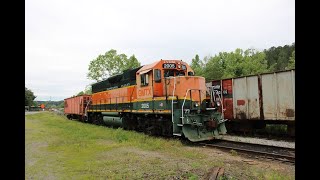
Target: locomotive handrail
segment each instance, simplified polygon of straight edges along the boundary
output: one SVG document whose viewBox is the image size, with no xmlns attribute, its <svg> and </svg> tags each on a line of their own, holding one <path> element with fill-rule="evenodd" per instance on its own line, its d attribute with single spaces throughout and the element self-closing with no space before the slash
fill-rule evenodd
<svg viewBox="0 0 320 180">
<path fill-rule="evenodd" d="M 174 119 L 173 115 L 174 117 L 173 104 L 173 100 L 174 98 L 172 98 L 172 105 L 171 103 L 172 109 L 172 113 L 171 111 L 172 117 L 172 123 L 174 123 Z M 174 77 L 173 76 L 174 82 L 173 92 L 172 96 L 174 97 L 175 89 L 175 85 L 176 83 L 175 82 L 176 78 Z"/>
<path fill-rule="evenodd" d="M 221 115 L 222 113 L 221 117 L 222 115 L 222 119 L 224 119 L 224 110 L 223 105 L 222 94 L 221 92 L 221 96 L 219 95 L 218 90 L 215 90 L 219 97 L 221 105 L 222 111 Z"/>
<path fill-rule="evenodd" d="M 184 118 L 183 114 L 184 112 L 184 106 L 187 95 L 188 92 L 190 91 L 191 94 L 191 90 L 199 90 L 200 93 L 201 89 L 187 89 L 184 99 L 184 100 L 182 104 L 182 111 L 181 118 Z M 200 98 L 201 98 L 201 94 L 199 93 Z M 182 119 L 182 123 L 183 125 L 183 121 Z M 192 102 L 192 99 L 191 100 Z M 191 104 L 190 105 L 191 107 Z"/>
<path fill-rule="evenodd" d="M 90 104 L 91 100 L 89 98 L 89 102 L 88 100 L 85 110 L 85 115 L 87 118 L 87 110 Z"/>
<path fill-rule="evenodd" d="M 182 112 L 181 119 L 182 117 L 181 124 L 183 124 L 183 118 L 184 118 L 183 114 L 184 110 L 183 109 L 185 102 L 187 94 L 188 93 L 190 89 L 187 89 L 184 99 L 182 106 Z"/>
</svg>

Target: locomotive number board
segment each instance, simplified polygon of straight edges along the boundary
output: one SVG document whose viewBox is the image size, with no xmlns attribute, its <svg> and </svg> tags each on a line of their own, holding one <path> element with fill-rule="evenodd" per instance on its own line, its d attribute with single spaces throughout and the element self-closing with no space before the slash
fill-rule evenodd
<svg viewBox="0 0 320 180">
<path fill-rule="evenodd" d="M 163 68 L 168 69 L 175 69 L 176 68 L 176 64 L 174 63 L 164 63 L 163 66 Z"/>
</svg>

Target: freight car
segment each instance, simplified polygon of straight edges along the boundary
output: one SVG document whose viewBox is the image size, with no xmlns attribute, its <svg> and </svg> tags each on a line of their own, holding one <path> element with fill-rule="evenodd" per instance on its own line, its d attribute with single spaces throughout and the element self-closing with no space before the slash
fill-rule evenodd
<svg viewBox="0 0 320 180">
<path fill-rule="evenodd" d="M 80 95 L 78 96 L 72 97 L 64 99 L 64 113 L 67 117 L 69 119 L 78 119 L 82 121 L 84 121 L 86 118 L 86 108 L 87 108 L 89 103 L 91 100 L 91 95 Z"/>
<path fill-rule="evenodd" d="M 45 105 L 43 104 L 36 106 L 25 106 L 25 111 L 44 111 L 45 107 Z"/>
<path fill-rule="evenodd" d="M 116 127 L 123 127 L 124 129 L 141 131 L 155 135 L 170 136 L 181 136 L 193 141 L 200 141 L 213 139 L 227 133 L 225 122 L 217 108 L 211 106 L 212 102 L 208 102 L 206 96 L 206 89 L 204 77 L 194 76 L 194 72 L 189 65 L 181 60 L 159 60 L 151 64 L 134 69 L 130 69 L 125 71 L 121 74 L 110 77 L 100 82 L 92 84 L 92 94 L 90 102 L 86 109 L 82 106 L 81 110 L 88 112 L 85 114 L 76 114 L 84 116 L 89 123 L 106 125 Z"/>
<path fill-rule="evenodd" d="M 289 70 L 241 77 L 215 80 L 206 84 L 209 92 L 213 98 L 222 99 L 221 107 L 219 111 L 223 114 L 223 117 L 229 120 L 226 124 L 228 130 L 247 132 L 251 132 L 255 129 L 259 129 L 263 128 L 268 124 L 282 124 L 287 125 L 287 133 L 293 137 L 295 133 L 295 69 Z"/>
</svg>

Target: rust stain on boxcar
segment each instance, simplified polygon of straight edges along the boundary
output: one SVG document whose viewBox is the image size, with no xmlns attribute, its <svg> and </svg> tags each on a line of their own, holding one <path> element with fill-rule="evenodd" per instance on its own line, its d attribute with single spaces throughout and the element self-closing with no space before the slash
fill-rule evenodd
<svg viewBox="0 0 320 180">
<path fill-rule="evenodd" d="M 246 113 L 242 111 L 237 111 L 236 109 L 237 112 L 236 117 L 237 115 L 237 119 L 247 119 L 246 114 Z"/>
<path fill-rule="evenodd" d="M 245 100 L 237 100 L 237 104 L 238 106 L 243 105 L 245 105 Z"/>
<path fill-rule="evenodd" d="M 225 98 L 224 96 L 224 106 L 225 110 L 224 113 L 224 117 L 228 119 L 234 119 L 233 116 L 233 102 L 232 98 Z"/>
<path fill-rule="evenodd" d="M 286 116 L 289 117 L 294 117 L 294 110 L 292 109 L 286 109 Z"/>
<path fill-rule="evenodd" d="M 261 75 L 259 75 L 258 78 L 258 88 L 259 98 L 259 102 L 260 118 L 262 120 L 264 120 L 264 116 L 263 101 L 263 97 L 262 84 Z"/>
</svg>

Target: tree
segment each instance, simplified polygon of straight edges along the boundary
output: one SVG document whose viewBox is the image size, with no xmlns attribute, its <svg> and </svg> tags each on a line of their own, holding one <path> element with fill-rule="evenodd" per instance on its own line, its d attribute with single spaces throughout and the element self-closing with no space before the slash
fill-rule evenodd
<svg viewBox="0 0 320 180">
<path fill-rule="evenodd" d="M 83 93 L 85 92 L 81 91 L 75 96 L 79 96 L 85 94 Z"/>
<path fill-rule="evenodd" d="M 295 67 L 295 51 L 293 51 L 289 61 L 288 66 L 286 69 L 294 69 Z"/>
<path fill-rule="evenodd" d="M 220 52 L 214 56 L 205 56 L 202 61 L 197 54 L 192 60 L 191 66 L 196 73 L 196 75 L 204 76 L 208 80 L 214 80 L 224 78 L 230 78 L 250 75 L 276 71 L 283 70 L 295 67 L 295 54 L 294 50 L 295 46 L 295 42 L 291 45 L 288 45 L 276 47 L 272 47 L 262 52 L 252 48 L 251 49 L 243 50 L 238 48 L 234 51 L 230 52 Z"/>
<path fill-rule="evenodd" d="M 63 101 L 56 107 L 60 108 L 64 108 L 64 106 L 65 102 Z"/>
<path fill-rule="evenodd" d="M 32 91 L 25 87 L 25 106 L 29 106 L 33 105 L 33 102 L 36 97 Z"/>
<path fill-rule="evenodd" d="M 231 53 L 226 52 L 222 53 L 221 59 L 223 60 L 225 65 L 224 69 L 224 73 L 223 78 L 227 78 L 240 76 L 243 75 L 243 65 L 244 60 L 242 54 L 243 54 L 243 50 L 238 48 L 233 52 L 229 52 Z"/>
<path fill-rule="evenodd" d="M 293 52 L 295 49 L 295 43 L 292 43 L 292 45 L 288 45 L 275 47 L 272 47 L 268 49 L 264 50 L 265 55 L 266 53 L 266 58 L 268 66 L 269 72 L 271 72 L 283 70 L 287 69 L 289 62 L 290 57 L 291 57 Z"/>
<path fill-rule="evenodd" d="M 85 87 L 84 94 L 91 95 L 92 93 L 92 86 L 90 85 L 88 85 Z"/>
<path fill-rule="evenodd" d="M 195 58 L 192 59 L 191 65 L 190 65 L 193 70 L 200 67 L 200 61 L 201 61 L 198 54 L 196 54 Z"/>
<path fill-rule="evenodd" d="M 260 52 L 254 49 L 249 49 L 244 52 L 243 72 L 242 76 L 243 75 L 247 75 L 258 74 L 268 72 L 268 67 L 265 53 L 264 52 Z"/>
<path fill-rule="evenodd" d="M 260 73 L 267 72 L 267 65 L 266 56 L 264 52 L 260 52 L 254 49 L 248 49 L 244 51 L 238 48 L 233 52 L 221 52 L 213 57 L 211 56 L 206 56 L 203 60 L 204 65 L 202 69 L 203 75 L 206 79 L 212 80 L 224 78 L 228 78 Z"/>
<path fill-rule="evenodd" d="M 207 60 L 206 67 L 205 65 L 204 72 L 204 76 L 206 79 L 207 80 L 211 80 L 220 79 L 223 75 L 224 74 L 223 69 L 223 60 L 218 54 L 218 56 L 211 57 L 213 56 L 207 56 L 203 59 L 206 60 Z"/>
<path fill-rule="evenodd" d="M 87 95 L 91 95 L 92 93 L 92 86 L 91 85 L 87 85 L 84 90 L 85 91 L 81 91 L 77 94 L 72 97 L 83 95 L 86 94 Z"/>
<path fill-rule="evenodd" d="M 195 74 L 195 75 L 200 76 L 202 76 L 204 74 L 203 67 L 204 69 L 204 64 L 200 59 L 198 54 L 197 53 L 194 59 L 193 57 L 190 67 L 194 70 Z"/>
<path fill-rule="evenodd" d="M 122 71 L 127 69 L 139 67 L 140 66 L 140 62 L 138 61 L 134 55 L 132 55 L 128 60 L 127 55 L 123 54 L 118 55 L 116 50 L 112 49 L 111 49 L 103 55 L 100 55 L 95 59 L 91 61 L 90 62 L 88 70 L 89 70 L 87 77 L 90 79 L 98 81 L 122 72 Z"/>
<path fill-rule="evenodd" d="M 128 60 L 126 67 L 126 69 L 133 69 L 138 67 L 141 66 L 140 62 L 139 62 L 135 56 L 136 55 L 132 55 Z"/>
</svg>

